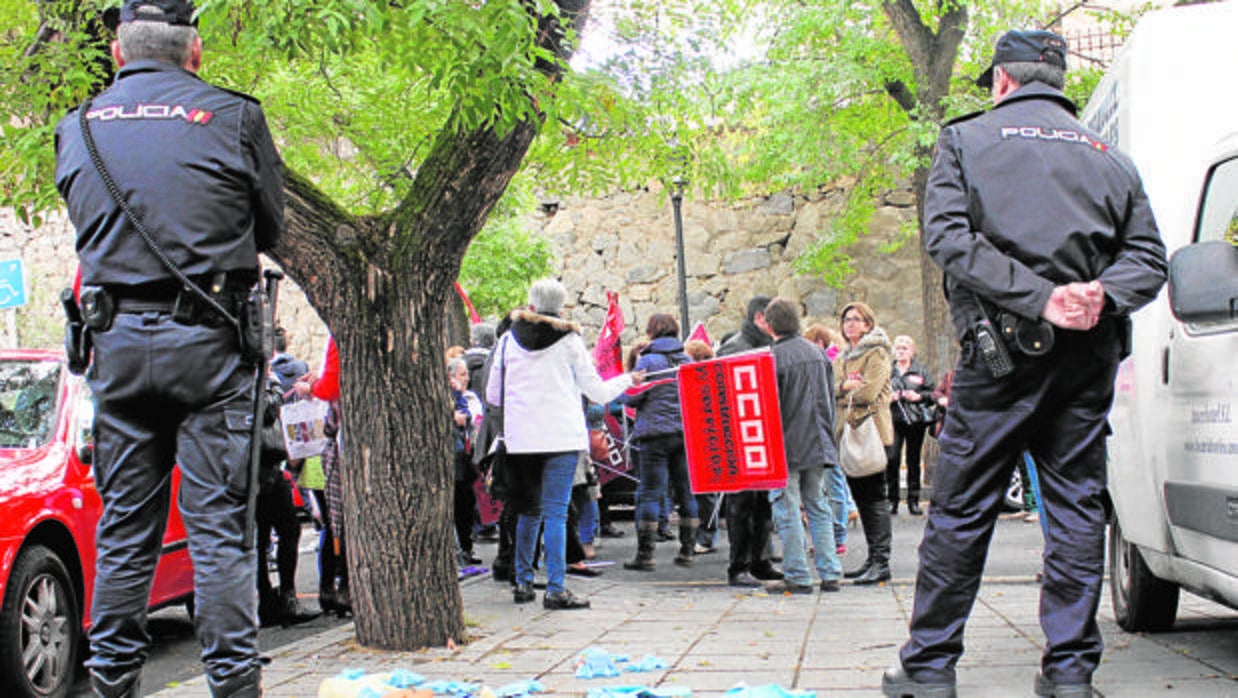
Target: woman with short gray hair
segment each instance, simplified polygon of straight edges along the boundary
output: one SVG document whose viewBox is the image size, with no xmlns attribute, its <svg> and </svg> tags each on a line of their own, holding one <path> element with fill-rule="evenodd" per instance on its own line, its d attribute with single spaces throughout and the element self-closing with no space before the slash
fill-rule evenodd
<svg viewBox="0 0 1238 698">
<path fill-rule="evenodd" d="M 567 511 L 579 453 L 590 448 L 582 397 L 605 405 L 644 377 L 642 373 L 621 374 L 605 381 L 598 374 L 577 326 L 560 317 L 568 292 L 556 279 L 541 279 L 531 285 L 528 309 L 513 312 L 511 328 L 497 344 L 495 363 L 487 381 L 486 401 L 503 407 L 503 433 L 514 483 L 506 506 L 516 507 L 519 514 L 516 535 L 516 586 L 512 596 L 517 605 L 534 601 L 533 568 L 539 528 L 544 524 L 547 587 L 542 606 L 551 610 L 588 608 L 591 602 L 573 594 L 564 587 Z"/>
</svg>

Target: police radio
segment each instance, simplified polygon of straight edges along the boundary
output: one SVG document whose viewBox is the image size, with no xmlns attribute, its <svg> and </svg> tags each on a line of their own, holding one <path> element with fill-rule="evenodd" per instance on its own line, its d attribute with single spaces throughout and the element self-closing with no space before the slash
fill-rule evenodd
<svg viewBox="0 0 1238 698">
<path fill-rule="evenodd" d="M 1001 378 L 1013 372 L 1013 364 L 1009 352 L 989 319 L 985 317 L 977 322 L 972 329 L 977 348 L 991 375 L 995 378 Z"/>
</svg>

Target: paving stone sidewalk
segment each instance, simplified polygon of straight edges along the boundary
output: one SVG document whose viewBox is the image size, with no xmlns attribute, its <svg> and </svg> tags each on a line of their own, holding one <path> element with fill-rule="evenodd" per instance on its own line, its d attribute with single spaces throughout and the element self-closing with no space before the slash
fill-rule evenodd
<svg viewBox="0 0 1238 698">
<path fill-rule="evenodd" d="M 315 697 L 321 681 L 349 668 L 377 672 L 405 669 L 435 680 L 480 682 L 491 688 L 536 678 L 549 696 L 584 696 L 591 688 L 608 686 L 689 687 L 693 696 L 717 696 L 741 683 L 753 686 L 772 684 L 829 697 L 880 696 L 880 676 L 905 638 L 912 589 L 910 577 L 896 578 L 891 584 L 866 588 L 847 586 L 839 593 L 779 597 L 733 589 L 719 582 L 658 581 L 655 574 L 636 583 L 611 573 L 595 579 L 570 579 L 568 586 L 593 598 L 592 610 L 545 612 L 538 603 L 513 605 L 509 587 L 483 575 L 462 584 L 468 627 L 475 640 L 456 651 L 437 649 L 406 653 L 370 650 L 357 645 L 351 623 L 274 651 L 263 678 L 267 698 Z M 1238 696 L 1238 639 L 1231 610 L 1185 594 L 1177 632 L 1170 638 L 1124 634 L 1102 610 L 1102 627 L 1108 647 L 1095 683 L 1102 698 L 1158 696 L 1197 697 Z M 1038 588 L 1032 577 L 987 578 L 967 629 L 967 651 L 959 667 L 959 695 L 980 697 L 1029 696 L 1043 642 L 1036 615 Z M 665 670 L 601 679 L 576 679 L 574 661 L 580 652 L 592 646 L 637 662 L 651 654 L 668 664 Z M 201 678 L 156 693 L 162 698 L 189 698 L 209 695 Z M 1192 626 L 1207 635 L 1191 639 Z"/>
</svg>

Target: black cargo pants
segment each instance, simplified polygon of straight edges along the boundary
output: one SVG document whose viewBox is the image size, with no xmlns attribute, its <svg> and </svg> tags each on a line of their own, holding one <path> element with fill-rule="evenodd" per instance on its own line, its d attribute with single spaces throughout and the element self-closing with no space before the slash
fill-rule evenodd
<svg viewBox="0 0 1238 698">
<path fill-rule="evenodd" d="M 142 667 L 151 641 L 146 629 L 146 608 L 169 510 L 173 465 L 181 466 L 179 504 L 194 565 L 196 609 L 195 624 L 208 677 L 219 682 L 258 667 L 255 554 L 243 547 L 254 370 L 240 358 L 236 333 L 229 325 L 179 324 L 167 312 L 118 313 L 109 331 L 94 334 L 94 359 L 87 377 L 96 403 L 94 473 L 105 510 L 98 527 L 96 573 L 93 596 L 90 670 L 109 677 Z"/>
<path fill-rule="evenodd" d="M 1001 379 L 991 377 L 978 353 L 966 346 L 955 373 L 949 413 L 940 441 L 941 450 L 920 556 L 909 638 L 900 653 L 903 666 L 916 681 L 952 683 L 963 648 L 964 626 L 976 597 L 991 538 L 1011 472 L 1022 451 L 1028 449 L 1038 465 L 1046 534 L 1039 617 L 1047 640 L 1041 667 L 1046 677 L 1058 683 L 1087 683 L 1100 660 L 1104 643 L 1095 620 L 1103 577 L 1105 524 L 1107 519 L 1106 462 L 1107 417 L 1113 398 L 1119 346 L 1111 326 L 1101 326 L 1089 332 L 1058 331 L 1055 349 L 1042 357 L 1013 356 L 1015 372 Z"/>
</svg>

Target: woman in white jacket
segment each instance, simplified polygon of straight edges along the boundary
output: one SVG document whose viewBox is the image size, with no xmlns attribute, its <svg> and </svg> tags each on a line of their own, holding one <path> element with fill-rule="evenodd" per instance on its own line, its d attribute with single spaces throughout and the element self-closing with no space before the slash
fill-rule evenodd
<svg viewBox="0 0 1238 698">
<path fill-rule="evenodd" d="M 577 326 L 560 318 L 567 291 L 556 279 L 542 279 L 531 285 L 529 310 L 514 311 L 512 326 L 495 348 L 497 358 L 488 376 L 486 402 L 503 407 L 503 436 L 507 446 L 509 464 L 519 485 L 514 486 L 507 505 L 517 507 L 520 513 L 516 533 L 516 587 L 513 592 L 514 603 L 529 603 L 537 598 L 533 588 L 533 568 L 539 528 L 544 522 L 545 559 L 548 578 L 543 607 L 551 610 L 587 608 L 590 601 L 573 594 L 564 587 L 566 519 L 578 454 L 590 447 L 582 395 L 599 404 L 608 403 L 641 379 L 641 373 L 622 374 L 605 381 L 599 376 Z"/>
</svg>

